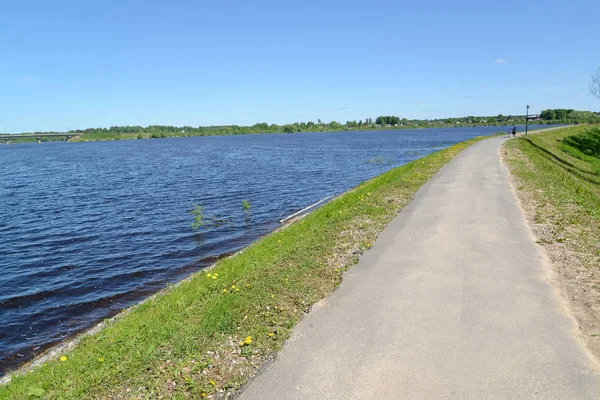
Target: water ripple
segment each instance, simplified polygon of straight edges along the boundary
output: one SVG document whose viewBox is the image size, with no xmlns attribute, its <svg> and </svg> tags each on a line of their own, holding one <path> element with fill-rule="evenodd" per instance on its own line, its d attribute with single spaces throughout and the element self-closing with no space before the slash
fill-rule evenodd
<svg viewBox="0 0 600 400">
<path fill-rule="evenodd" d="M 12 171 L 3 177 L 0 186 L 0 282 L 0 374 L 29 359 L 50 345 L 84 329 L 155 292 L 169 282 L 175 282 L 213 262 L 221 256 L 238 250 L 278 226 L 279 219 L 327 196 L 338 194 L 386 170 L 458 141 L 505 129 L 489 127 L 433 130 L 308 133 L 288 135 L 257 135 L 86 143 L 52 143 L 0 146 L 0 169 Z M 195 232 L 190 228 L 192 204 L 202 204 L 207 212 L 230 219 L 231 225 Z M 393 165 L 374 165 L 364 162 L 375 156 L 392 157 Z M 246 214 L 242 209 L 242 198 L 252 205 Z"/>
</svg>

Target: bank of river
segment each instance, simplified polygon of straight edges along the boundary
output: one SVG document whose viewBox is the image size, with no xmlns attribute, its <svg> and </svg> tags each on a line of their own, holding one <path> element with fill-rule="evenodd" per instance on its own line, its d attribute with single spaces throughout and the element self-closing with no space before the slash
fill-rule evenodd
<svg viewBox="0 0 600 400">
<path fill-rule="evenodd" d="M 66 143 L 22 144 L 0 148 L 0 168 L 6 172 L 0 192 L 3 205 L 0 220 L 0 260 L 2 292 L 0 296 L 0 373 L 29 360 L 50 345 L 63 340 L 174 282 L 212 263 L 219 257 L 244 247 L 277 227 L 279 219 L 326 196 L 336 195 L 382 172 L 476 135 L 495 133 L 505 127 L 481 127 L 424 130 L 306 133 L 283 135 L 254 135 L 92 143 Z M 228 218 L 230 223 L 197 231 L 190 229 L 192 204 L 202 204 L 207 212 Z M 242 200 L 250 202 L 250 209 L 243 211 Z"/>
<path fill-rule="evenodd" d="M 220 260 L 211 271 L 197 273 L 183 283 L 140 305 L 95 335 L 87 337 L 72 351 L 59 354 L 60 358 L 48 362 L 28 374 L 15 376 L 10 384 L 0 388 L 0 398 L 27 398 L 30 392 L 39 397 L 69 399 L 127 397 L 138 398 L 179 396 L 197 398 L 213 395 L 220 397 L 238 387 L 275 351 L 279 349 L 295 324 L 314 303 L 335 289 L 340 282 L 343 271 L 355 263 L 361 253 L 368 249 L 383 228 L 411 199 L 416 191 L 442 166 L 473 141 L 467 141 L 389 171 L 358 186 L 285 229 L 265 237 L 235 256 Z"/>
</svg>

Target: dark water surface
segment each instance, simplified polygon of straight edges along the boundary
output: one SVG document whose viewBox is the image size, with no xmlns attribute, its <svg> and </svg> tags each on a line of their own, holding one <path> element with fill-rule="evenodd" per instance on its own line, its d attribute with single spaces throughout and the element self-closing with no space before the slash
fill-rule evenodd
<svg viewBox="0 0 600 400">
<path fill-rule="evenodd" d="M 175 282 L 213 262 L 218 256 L 240 249 L 278 226 L 278 220 L 327 196 L 338 194 L 389 169 L 466 139 L 508 129 L 504 127 L 440 129 L 227 136 L 81 143 L 54 142 L 0 146 L 0 310 L 0 374 L 30 359 L 46 347 L 80 331 L 157 291 L 170 282 Z M 232 219 L 228 226 L 192 231 L 190 210 L 194 203 L 202 204 L 207 211 Z M 390 166 L 365 162 L 375 156 L 392 157 Z M 251 203 L 247 217 L 242 210 L 242 198 Z"/>
</svg>

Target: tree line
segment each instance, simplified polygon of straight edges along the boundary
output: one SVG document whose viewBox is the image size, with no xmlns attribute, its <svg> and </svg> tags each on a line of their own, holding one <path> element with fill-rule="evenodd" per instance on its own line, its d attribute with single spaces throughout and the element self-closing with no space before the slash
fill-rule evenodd
<svg viewBox="0 0 600 400">
<path fill-rule="evenodd" d="M 112 126 L 108 128 L 92 128 L 72 130 L 67 133 L 82 134 L 90 139 L 149 138 L 155 138 L 181 136 L 205 136 L 262 133 L 282 133 L 358 130 L 385 128 L 421 128 L 467 126 L 504 125 L 525 124 L 525 115 L 505 115 L 499 114 L 495 116 L 469 116 L 454 118 L 422 119 L 409 119 L 396 116 L 379 116 L 374 119 L 369 117 L 361 120 L 349 120 L 344 123 L 336 121 L 325 122 L 320 119 L 316 121 L 298 122 L 282 125 L 260 122 L 250 126 L 231 125 L 211 126 L 172 126 L 168 125 L 130 126 Z M 530 123 L 547 123 L 570 122 L 577 123 L 600 122 L 600 115 L 589 111 L 578 111 L 570 109 L 550 109 L 542 111 L 541 120 Z M 58 133 L 56 132 L 34 132 L 38 133 Z"/>
<path fill-rule="evenodd" d="M 568 121 L 572 120 L 575 122 L 596 122 L 600 121 L 600 113 L 593 112 L 589 111 L 579 111 L 571 109 L 549 109 L 541 111 L 540 117 L 545 120 L 552 121 Z"/>
</svg>

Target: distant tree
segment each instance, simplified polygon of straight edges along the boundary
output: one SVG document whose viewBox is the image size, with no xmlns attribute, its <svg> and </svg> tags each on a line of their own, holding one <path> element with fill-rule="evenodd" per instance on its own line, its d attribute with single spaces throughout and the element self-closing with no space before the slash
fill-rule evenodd
<svg viewBox="0 0 600 400">
<path fill-rule="evenodd" d="M 380 116 L 376 118 L 375 123 L 378 125 L 398 125 L 400 122 L 400 118 L 396 116 Z"/>
<path fill-rule="evenodd" d="M 540 115 L 541 118 L 546 120 L 551 121 L 556 119 L 556 115 L 554 112 L 554 110 L 542 110 L 542 112 Z"/>
<path fill-rule="evenodd" d="M 283 126 L 283 132 L 288 133 L 292 133 L 297 132 L 296 126 L 292 124 L 287 124 Z"/>
<path fill-rule="evenodd" d="M 592 80 L 590 84 L 590 91 L 592 95 L 599 99 L 600 99 L 600 68 L 598 68 L 598 69 L 594 75 L 592 76 Z"/>
</svg>

